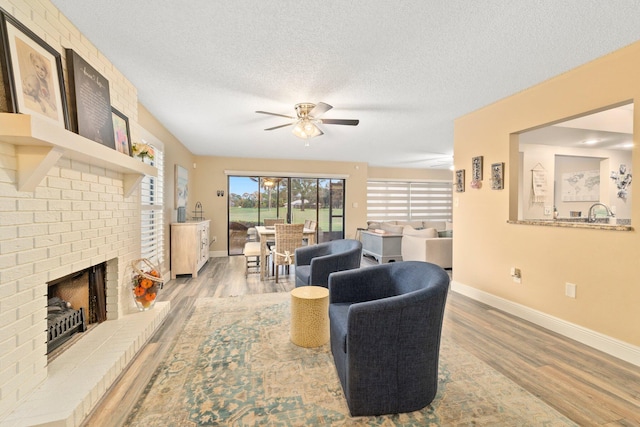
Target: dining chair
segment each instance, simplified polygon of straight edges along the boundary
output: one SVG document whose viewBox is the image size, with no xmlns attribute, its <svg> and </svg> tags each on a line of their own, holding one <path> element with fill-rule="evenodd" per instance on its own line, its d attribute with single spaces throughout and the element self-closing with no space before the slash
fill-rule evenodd
<svg viewBox="0 0 640 427">
<path fill-rule="evenodd" d="M 272 261 L 274 267 L 276 284 L 278 281 L 278 274 L 279 266 L 289 266 L 295 264 L 295 249 L 302 247 L 303 229 L 305 224 L 275 224 L 275 246 L 271 249 Z"/>
<path fill-rule="evenodd" d="M 276 224 L 284 224 L 285 222 L 284 218 L 266 218 L 263 220 L 264 226 L 268 227 L 272 227 Z M 266 245 L 270 252 L 275 243 L 274 240 L 267 240 Z"/>
<path fill-rule="evenodd" d="M 305 220 L 304 225 L 304 229 L 313 231 L 315 233 L 317 229 L 317 222 L 313 220 Z M 303 237 L 303 243 L 304 245 L 308 245 L 308 241 L 309 241 L 308 237 Z"/>
</svg>

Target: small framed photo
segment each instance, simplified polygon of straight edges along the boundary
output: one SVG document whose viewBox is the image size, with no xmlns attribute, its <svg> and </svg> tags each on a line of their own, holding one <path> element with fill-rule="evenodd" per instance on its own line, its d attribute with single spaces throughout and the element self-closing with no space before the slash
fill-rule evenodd
<svg viewBox="0 0 640 427">
<path fill-rule="evenodd" d="M 129 122 L 127 117 L 116 109 L 112 107 L 112 117 L 115 146 L 117 151 L 132 157 L 133 155 L 130 133 Z"/>
<path fill-rule="evenodd" d="M 65 129 L 69 129 L 69 122 L 63 76 L 61 55 L 38 36 L 14 18 L 2 12 L 2 37 L 3 71 L 5 85 L 6 107 L 10 112 L 28 114 L 39 116 Z"/>
<path fill-rule="evenodd" d="M 503 162 L 499 163 L 493 163 L 491 166 L 491 178 L 492 182 L 491 187 L 494 190 L 500 190 L 504 188 L 504 163 Z"/>
<path fill-rule="evenodd" d="M 455 175 L 455 191 L 458 192 L 464 192 L 465 190 L 465 171 L 466 170 L 462 169 L 460 170 L 456 170 Z"/>
<path fill-rule="evenodd" d="M 472 157 L 472 181 L 482 181 L 483 179 L 483 156 Z"/>
</svg>

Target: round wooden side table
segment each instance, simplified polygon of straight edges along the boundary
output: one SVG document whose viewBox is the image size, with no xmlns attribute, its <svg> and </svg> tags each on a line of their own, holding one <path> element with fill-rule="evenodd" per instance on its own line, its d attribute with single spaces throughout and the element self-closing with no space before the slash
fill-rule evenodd
<svg viewBox="0 0 640 427">
<path fill-rule="evenodd" d="M 329 293 L 328 289 L 320 286 L 303 286 L 295 288 L 291 292 L 291 322 L 290 333 L 291 341 L 298 346 L 310 348 L 320 346 L 328 342 L 330 334 L 329 329 L 328 306 L 329 308 Z"/>
</svg>

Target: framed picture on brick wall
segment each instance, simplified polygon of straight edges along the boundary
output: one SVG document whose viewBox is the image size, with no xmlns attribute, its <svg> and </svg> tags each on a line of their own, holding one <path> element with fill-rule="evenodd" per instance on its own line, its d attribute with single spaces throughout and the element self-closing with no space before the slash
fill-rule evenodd
<svg viewBox="0 0 640 427">
<path fill-rule="evenodd" d="M 123 113 L 112 107 L 112 117 L 114 138 L 116 150 L 126 155 L 133 156 L 129 124 L 128 118 Z"/>
<path fill-rule="evenodd" d="M 67 70 L 69 77 L 69 85 L 72 126 L 72 130 L 84 137 L 116 150 L 114 134 L 111 104 L 110 99 L 109 83 L 107 79 L 72 49 L 66 49 Z"/>
<path fill-rule="evenodd" d="M 4 106 L 8 112 L 29 114 L 41 117 L 64 128 L 69 128 L 69 122 L 63 76 L 61 54 L 16 19 L 0 10 L 1 17 L 2 49 L 2 69 L 4 100 Z"/>
</svg>

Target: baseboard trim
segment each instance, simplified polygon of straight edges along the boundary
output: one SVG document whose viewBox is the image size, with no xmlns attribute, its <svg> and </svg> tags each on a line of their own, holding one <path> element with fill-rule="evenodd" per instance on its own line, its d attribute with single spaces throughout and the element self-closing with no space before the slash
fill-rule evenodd
<svg viewBox="0 0 640 427">
<path fill-rule="evenodd" d="M 498 309 L 528 321 L 542 327 L 577 341 L 634 365 L 640 366 L 640 347 L 627 343 L 597 332 L 522 305 L 455 281 L 451 281 L 451 290 Z"/>
<path fill-rule="evenodd" d="M 227 251 L 209 251 L 209 256 L 212 257 L 227 257 L 228 255 Z"/>
</svg>

